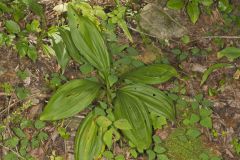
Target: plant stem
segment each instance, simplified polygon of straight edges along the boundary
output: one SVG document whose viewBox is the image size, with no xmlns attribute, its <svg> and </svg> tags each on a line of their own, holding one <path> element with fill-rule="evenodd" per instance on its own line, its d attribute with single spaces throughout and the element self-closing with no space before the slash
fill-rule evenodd
<svg viewBox="0 0 240 160">
<path fill-rule="evenodd" d="M 104 74 L 104 78 L 106 86 L 107 94 L 107 102 L 109 106 L 112 106 L 112 99 L 111 92 L 111 88 L 108 78 L 108 74 Z"/>
</svg>

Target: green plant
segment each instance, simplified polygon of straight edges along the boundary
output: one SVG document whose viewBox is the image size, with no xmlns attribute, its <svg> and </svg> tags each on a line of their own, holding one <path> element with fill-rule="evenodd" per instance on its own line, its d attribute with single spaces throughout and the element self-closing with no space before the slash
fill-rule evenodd
<svg viewBox="0 0 240 160">
<path fill-rule="evenodd" d="M 48 140 L 48 134 L 44 129 L 46 125 L 46 123 L 42 121 L 38 120 L 31 120 L 25 117 L 23 113 L 25 113 L 25 111 L 31 107 L 31 103 L 30 102 L 26 102 L 15 111 L 8 115 L 0 124 L 0 146 L 6 148 L 7 152 L 0 156 L 3 160 L 21 159 L 22 160 L 32 160 L 34 159 L 31 154 L 31 150 L 41 147 L 42 143 Z M 29 130 L 31 130 L 31 136 L 29 136 Z"/>
<path fill-rule="evenodd" d="M 235 138 L 234 138 L 232 142 L 233 147 L 237 154 L 240 154 L 240 144 L 239 139 Z"/>
<path fill-rule="evenodd" d="M 0 2 L 0 16 L 2 17 L 2 21 L 4 26 L 5 32 L 0 33 L 0 46 L 3 45 L 14 48 L 18 53 L 20 57 L 28 56 L 31 60 L 35 62 L 37 58 L 37 51 L 38 47 L 42 45 L 42 39 L 46 36 L 45 33 L 46 24 L 45 19 L 43 12 L 43 7 L 38 2 L 38 0 L 15 0 L 17 1 L 4 0 L 4 2 Z M 29 24 L 24 18 L 28 12 L 33 12 L 35 16 L 33 20 L 32 18 Z"/>
<path fill-rule="evenodd" d="M 175 120 L 175 111 L 173 102 L 165 93 L 153 87 L 148 84 L 156 84 L 163 83 L 178 75 L 175 69 L 169 65 L 161 64 L 155 64 L 148 66 L 135 69 L 128 73 L 124 74 L 120 77 L 116 77 L 112 72 L 111 65 L 111 59 L 103 38 L 96 25 L 86 17 L 78 14 L 71 4 L 68 4 L 68 18 L 70 30 L 62 30 L 62 32 L 69 32 L 68 44 L 65 38 L 62 45 L 66 45 L 67 52 L 71 49 L 82 57 L 97 70 L 97 74 L 95 78 L 78 80 L 72 80 L 60 87 L 51 98 L 40 117 L 41 120 L 48 120 L 52 121 L 70 117 L 90 106 L 92 109 L 80 125 L 76 134 L 75 141 L 75 159 L 91 160 L 102 155 L 113 157 L 108 150 L 104 152 L 105 146 L 111 148 L 113 141 L 118 141 L 120 138 L 119 130 L 125 136 L 127 140 L 134 144 L 139 152 L 149 148 L 152 142 L 152 123 L 150 117 L 150 113 L 165 117 L 171 120 Z M 74 59 L 78 56 L 68 55 Z M 99 103 L 93 103 L 97 98 Z M 65 54 L 64 52 L 58 53 Z"/>
<path fill-rule="evenodd" d="M 201 8 L 205 8 L 205 10 L 211 10 L 212 5 L 214 4 L 214 0 L 168 0 L 167 5 L 168 8 L 176 10 L 179 10 L 186 7 L 187 14 L 188 14 L 191 21 L 195 24 L 198 20 L 201 13 Z M 230 0 L 217 0 L 218 5 L 218 9 L 223 12 L 226 13 L 230 13 L 232 10 L 232 6 L 229 1 Z"/>
</svg>

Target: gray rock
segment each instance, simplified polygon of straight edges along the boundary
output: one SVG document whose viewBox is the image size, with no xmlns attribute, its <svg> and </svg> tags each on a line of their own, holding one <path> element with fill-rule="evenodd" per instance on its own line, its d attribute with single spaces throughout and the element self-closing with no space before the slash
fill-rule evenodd
<svg viewBox="0 0 240 160">
<path fill-rule="evenodd" d="M 140 19 L 139 23 L 141 28 L 149 34 L 160 39 L 169 39 L 175 37 L 177 38 L 181 37 L 187 33 L 187 31 L 185 27 L 180 24 L 179 19 L 180 19 L 178 11 L 164 9 L 159 5 L 153 3 L 151 4 L 147 4 L 143 9 L 140 14 Z"/>
</svg>

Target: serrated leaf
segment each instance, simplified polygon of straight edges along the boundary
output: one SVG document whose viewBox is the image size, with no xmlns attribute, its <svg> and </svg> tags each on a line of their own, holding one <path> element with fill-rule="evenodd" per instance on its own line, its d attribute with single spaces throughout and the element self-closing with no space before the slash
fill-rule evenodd
<svg viewBox="0 0 240 160">
<path fill-rule="evenodd" d="M 14 128 L 12 129 L 16 136 L 18 136 L 20 138 L 25 138 L 26 136 L 24 132 L 22 132 L 24 131 L 19 128 Z"/>
<path fill-rule="evenodd" d="M 68 5 L 68 17 L 71 35 L 74 43 L 77 48 L 79 51 L 87 61 L 99 70 L 104 76 L 104 78 L 108 78 L 107 77 L 110 72 L 110 59 L 108 51 L 106 45 L 102 36 L 97 27 L 88 18 L 81 16 L 75 11 L 71 5 Z"/>
<path fill-rule="evenodd" d="M 5 25 L 8 32 L 11 33 L 17 34 L 18 33 L 21 31 L 20 28 L 20 26 L 15 22 L 11 20 L 7 20 L 9 21 L 6 21 Z"/>
<path fill-rule="evenodd" d="M 110 151 L 105 151 L 104 153 L 103 151 L 103 156 L 108 159 L 111 160 L 114 156 L 112 152 Z"/>
<path fill-rule="evenodd" d="M 212 110 L 210 109 L 205 108 L 201 108 L 200 111 L 200 115 L 203 119 L 203 117 L 207 117 L 211 115 L 212 114 Z"/>
<path fill-rule="evenodd" d="M 199 5 L 198 2 L 194 1 L 189 1 L 187 5 L 187 12 L 193 24 L 194 22 L 194 25 L 197 21 L 199 17 L 200 13 Z"/>
<path fill-rule="evenodd" d="M 35 46 L 31 45 L 29 45 L 27 53 L 28 57 L 34 62 L 36 61 L 37 57 L 37 50 Z"/>
<path fill-rule="evenodd" d="M 166 156 L 168 155 L 162 154 L 160 154 L 156 157 L 158 157 L 158 160 L 168 160 L 170 159 Z"/>
<path fill-rule="evenodd" d="M 148 156 L 148 160 L 155 160 L 156 155 L 154 151 L 150 150 L 145 151 L 147 152 Z"/>
<path fill-rule="evenodd" d="M 191 116 L 189 120 L 190 120 L 191 125 L 195 124 L 196 123 L 200 120 L 200 117 L 199 116 L 195 114 L 191 114 Z"/>
<path fill-rule="evenodd" d="M 183 9 L 184 3 L 184 1 L 182 0 L 169 0 L 167 3 L 167 7 L 171 9 L 180 10 L 182 7 Z"/>
<path fill-rule="evenodd" d="M 17 146 L 19 142 L 19 138 L 15 137 L 14 137 L 7 139 L 4 143 L 4 145 L 10 148 L 13 148 Z"/>
<path fill-rule="evenodd" d="M 117 120 L 121 119 L 125 119 L 131 124 L 132 128 L 133 129 L 127 130 L 121 130 L 122 132 L 126 137 L 128 139 L 136 146 L 139 151 L 141 151 L 148 148 L 150 145 L 152 141 L 152 128 L 151 123 L 149 118 L 149 114 L 147 110 L 145 105 L 135 97 L 127 94 L 126 93 L 118 92 L 117 97 L 114 102 L 114 114 Z"/>
<path fill-rule="evenodd" d="M 95 82 L 87 80 L 72 80 L 59 88 L 56 92 L 51 98 L 40 117 L 41 120 L 56 120 L 64 118 L 70 117 L 86 108 L 96 97 L 98 95 L 101 85 Z"/>
<path fill-rule="evenodd" d="M 18 158 L 16 154 L 15 156 L 15 154 L 11 152 L 12 153 L 6 153 L 8 154 L 4 155 L 3 159 L 6 160 L 17 160 Z"/>
<path fill-rule="evenodd" d="M 204 127 L 211 129 L 212 127 L 212 119 L 209 117 L 207 117 L 203 119 L 200 121 L 200 124 Z"/>
<path fill-rule="evenodd" d="M 222 50 L 217 53 L 218 58 L 220 58 L 224 57 L 224 56 L 228 58 L 228 60 L 232 62 L 234 60 L 240 57 L 240 48 L 232 47 L 228 47 Z"/>
<path fill-rule="evenodd" d="M 115 127 L 122 130 L 128 130 L 132 129 L 132 127 L 130 123 L 129 123 L 127 119 L 120 119 L 116 121 L 115 120 L 114 125 Z"/>
<path fill-rule="evenodd" d="M 35 128 L 37 129 L 41 129 L 45 127 L 46 123 L 40 120 L 36 120 L 34 124 Z"/>
<path fill-rule="evenodd" d="M 95 121 L 96 116 L 92 113 L 94 112 L 90 112 L 80 125 L 76 134 L 75 140 L 74 155 L 76 160 L 90 160 L 97 159 L 99 156 L 104 146 L 102 139 L 103 134 L 103 130 L 102 127 L 98 127 L 98 126 Z"/>
<path fill-rule="evenodd" d="M 211 66 L 205 71 L 204 72 L 202 77 L 201 84 L 200 83 L 201 87 L 205 82 L 211 73 L 220 68 L 228 67 L 233 66 L 231 64 L 223 63 L 216 63 L 218 64 L 214 64 Z"/>
<path fill-rule="evenodd" d="M 166 149 L 163 147 L 159 145 L 156 145 L 154 148 L 154 150 L 155 152 L 160 154 L 166 152 Z"/>
<path fill-rule="evenodd" d="M 198 129 L 194 128 L 191 128 L 187 130 L 186 134 L 189 138 L 194 139 L 200 136 L 201 134 L 201 133 Z"/>
<path fill-rule="evenodd" d="M 130 95 L 138 98 L 141 102 L 142 103 L 146 105 L 148 110 L 158 115 L 162 115 L 171 120 L 174 120 L 175 118 L 175 112 L 174 105 L 171 99 L 171 98 L 166 95 L 161 91 L 157 89 L 150 86 L 139 84 L 135 84 L 137 85 L 129 85 L 120 89 L 120 91 L 126 93 Z"/>
<path fill-rule="evenodd" d="M 80 53 L 77 48 L 76 48 L 72 39 L 70 31 L 61 27 L 58 29 L 62 38 L 64 43 L 65 43 L 67 51 L 70 57 L 71 56 L 73 59 L 74 60 L 80 64 L 82 64 L 82 59 L 83 59 L 80 54 Z"/>
<path fill-rule="evenodd" d="M 152 65 L 140 67 L 124 75 L 123 78 L 139 83 L 150 84 L 156 84 L 163 83 L 167 81 L 173 77 L 176 77 L 177 75 L 177 71 L 172 66 L 164 64 L 156 64 Z"/>
<path fill-rule="evenodd" d="M 107 117 L 103 116 L 99 116 L 96 120 L 96 123 L 101 127 L 105 128 L 109 127 L 112 123 Z"/>
</svg>

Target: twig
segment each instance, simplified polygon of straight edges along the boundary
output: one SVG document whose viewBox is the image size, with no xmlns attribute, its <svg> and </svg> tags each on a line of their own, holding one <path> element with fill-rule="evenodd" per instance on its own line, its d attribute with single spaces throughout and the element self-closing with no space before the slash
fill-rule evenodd
<svg viewBox="0 0 240 160">
<path fill-rule="evenodd" d="M 240 39 L 240 36 L 221 36 L 215 35 L 217 36 L 205 36 L 200 38 L 203 39 L 211 39 L 215 38 L 228 39 Z"/>
<path fill-rule="evenodd" d="M 4 92 L 0 92 L 0 96 L 9 96 L 9 94 Z"/>
<path fill-rule="evenodd" d="M 131 30 L 139 33 L 153 38 L 159 38 L 155 36 L 141 31 L 134 28 L 130 26 L 128 26 L 129 30 L 130 28 Z"/>
<path fill-rule="evenodd" d="M 221 36 L 217 35 L 213 35 L 215 36 L 205 36 L 197 38 L 196 39 L 189 42 L 189 43 L 201 40 L 202 39 L 212 39 L 216 38 L 225 39 L 240 39 L 240 36 L 223 36 L 219 35 Z"/>
<path fill-rule="evenodd" d="M 12 152 L 20 158 L 26 160 L 26 158 L 25 158 L 15 151 L 10 148 L 7 147 L 0 143 L 0 146 L 6 149 L 11 151 Z"/>
</svg>

